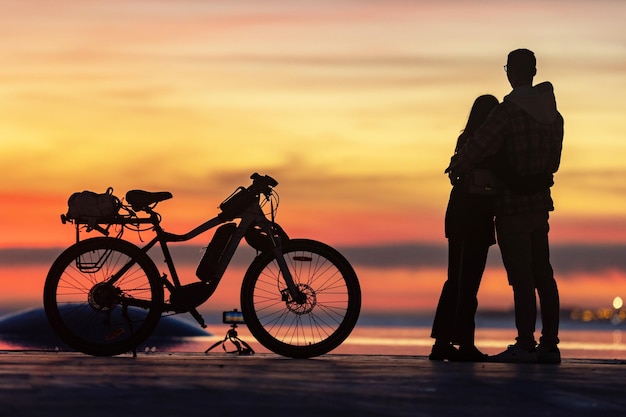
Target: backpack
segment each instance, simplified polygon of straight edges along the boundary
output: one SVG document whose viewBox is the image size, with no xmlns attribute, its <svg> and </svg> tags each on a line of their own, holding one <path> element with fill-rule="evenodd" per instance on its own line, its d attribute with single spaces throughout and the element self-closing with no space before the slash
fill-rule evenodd
<svg viewBox="0 0 626 417">
<path fill-rule="evenodd" d="M 77 192 L 71 195 L 68 200 L 68 211 L 66 215 L 67 219 L 74 220 L 80 223 L 86 223 L 91 227 L 101 221 L 105 221 L 116 217 L 121 206 L 121 202 L 117 197 L 113 195 L 113 188 L 109 187 L 106 192 L 101 194 L 90 191 Z"/>
</svg>

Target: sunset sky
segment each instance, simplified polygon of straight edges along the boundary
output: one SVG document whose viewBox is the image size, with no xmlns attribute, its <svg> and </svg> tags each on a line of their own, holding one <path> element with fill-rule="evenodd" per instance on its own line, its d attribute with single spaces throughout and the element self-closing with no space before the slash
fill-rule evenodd
<svg viewBox="0 0 626 417">
<path fill-rule="evenodd" d="M 292 236 L 307 236 L 339 246 L 367 246 L 416 243 L 444 244 L 443 217 L 450 186 L 444 171 L 475 96 L 489 92 L 501 99 L 511 90 L 502 67 L 510 50 L 523 47 L 534 50 L 538 60 L 537 82 L 551 80 L 565 121 L 564 152 L 553 193 L 556 202 L 551 235 L 552 243 L 626 245 L 626 33 L 623 28 L 626 3 L 618 0 L 509 1 L 283 0 L 178 1 L 124 0 L 2 0 L 0 58 L 0 248 L 63 247 L 73 242 L 72 229 L 58 222 L 71 193 L 86 189 L 103 192 L 111 185 L 120 197 L 130 188 L 171 191 L 175 198 L 160 205 L 166 229 L 182 233 L 216 213 L 218 204 L 255 171 L 278 178 L 281 201 L 278 220 Z M 584 295 L 591 280 L 585 275 L 571 294 Z"/>
</svg>

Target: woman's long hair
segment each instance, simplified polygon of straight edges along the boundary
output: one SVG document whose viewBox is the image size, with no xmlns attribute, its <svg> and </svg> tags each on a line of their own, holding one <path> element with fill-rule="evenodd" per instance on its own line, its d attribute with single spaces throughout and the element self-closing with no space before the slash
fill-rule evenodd
<svg viewBox="0 0 626 417">
<path fill-rule="evenodd" d="M 456 149 L 458 151 L 469 137 L 474 134 L 486 119 L 489 114 L 499 103 L 498 99 L 492 95 L 481 95 L 474 100 L 466 125 L 458 139 Z"/>
</svg>

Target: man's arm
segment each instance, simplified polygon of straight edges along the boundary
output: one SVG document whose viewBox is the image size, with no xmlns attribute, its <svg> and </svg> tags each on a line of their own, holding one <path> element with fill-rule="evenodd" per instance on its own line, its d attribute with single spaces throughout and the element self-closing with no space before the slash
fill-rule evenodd
<svg viewBox="0 0 626 417">
<path fill-rule="evenodd" d="M 504 140 L 504 132 L 509 123 L 509 117 L 503 103 L 493 110 L 487 119 L 476 132 L 458 152 L 452 157 L 450 165 L 445 172 L 450 174 L 450 179 L 458 178 L 486 157 L 495 153 L 501 148 Z"/>
</svg>

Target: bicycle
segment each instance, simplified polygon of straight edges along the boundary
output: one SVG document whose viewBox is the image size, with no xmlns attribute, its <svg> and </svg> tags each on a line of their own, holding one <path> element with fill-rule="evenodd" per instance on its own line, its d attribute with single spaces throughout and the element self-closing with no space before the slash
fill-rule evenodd
<svg viewBox="0 0 626 417">
<path fill-rule="evenodd" d="M 252 336 L 270 351 L 287 357 L 306 358 L 325 354 L 339 346 L 349 335 L 357 322 L 361 306 L 361 289 L 356 273 L 344 256 L 326 244 L 311 239 L 291 239 L 275 221 L 279 198 L 274 189 L 279 183 L 268 175 L 251 175 L 252 184 L 246 188 L 242 186 L 220 204 L 218 214 L 185 234 L 168 233 L 161 228 L 161 217 L 155 210 L 157 204 L 173 197 L 169 192 L 128 191 L 118 213 L 113 217 L 94 221 L 62 215 L 60 220 L 76 225 L 76 242 L 59 255 L 49 270 L 44 287 L 44 309 L 49 322 L 62 341 L 78 351 L 95 356 L 112 356 L 133 351 L 153 332 L 163 314 L 190 313 L 202 327 L 207 327 L 197 308 L 212 296 L 241 241 L 244 240 L 258 252 L 243 276 L 240 294 L 241 311 Z M 217 228 L 195 272 L 200 281 L 182 285 L 167 244 L 187 241 L 217 226 Z M 142 232 L 151 231 L 155 236 L 141 247 L 122 238 L 125 229 Z M 159 244 L 167 273 L 161 273 L 147 252 Z M 105 235 L 81 240 L 80 231 L 95 230 Z M 115 237 L 108 236 L 113 225 L 119 231 Z M 269 213 L 264 212 L 269 202 Z"/>
</svg>

